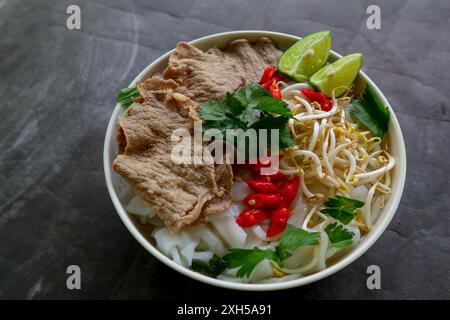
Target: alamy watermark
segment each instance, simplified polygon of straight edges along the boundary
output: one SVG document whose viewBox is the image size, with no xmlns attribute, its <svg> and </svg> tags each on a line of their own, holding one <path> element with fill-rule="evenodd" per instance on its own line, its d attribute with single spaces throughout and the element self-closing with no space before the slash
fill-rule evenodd
<svg viewBox="0 0 450 320">
<path fill-rule="evenodd" d="M 371 290 L 377 289 L 377 290 L 381 289 L 381 270 L 379 266 L 377 265 L 371 265 L 367 267 L 366 273 L 371 275 L 367 278 L 366 284 L 368 289 Z"/>
<path fill-rule="evenodd" d="M 81 30 L 81 10 L 79 6 L 74 4 L 70 4 L 66 9 L 66 14 L 69 15 L 66 20 L 66 26 L 68 30 Z M 380 6 L 371 4 L 367 8 L 365 13 L 369 15 L 366 21 L 366 25 L 369 30 L 377 30 L 381 29 L 381 11 Z"/>
<path fill-rule="evenodd" d="M 73 290 L 75 289 L 80 290 L 81 288 L 81 270 L 79 266 L 77 265 L 71 265 L 67 267 L 66 272 L 66 273 L 70 275 L 68 276 L 66 281 L 66 285 L 69 290 Z"/>
<path fill-rule="evenodd" d="M 366 10 L 366 13 L 369 14 L 369 15 L 366 21 L 366 25 L 369 30 L 372 30 L 377 29 L 377 30 L 381 29 L 381 10 L 379 6 L 377 5 L 369 5 Z"/>
<path fill-rule="evenodd" d="M 81 30 L 81 10 L 79 6 L 77 5 L 69 5 L 66 10 L 66 14 L 70 15 L 66 18 L 66 25 L 67 29 L 72 30 Z"/>
</svg>

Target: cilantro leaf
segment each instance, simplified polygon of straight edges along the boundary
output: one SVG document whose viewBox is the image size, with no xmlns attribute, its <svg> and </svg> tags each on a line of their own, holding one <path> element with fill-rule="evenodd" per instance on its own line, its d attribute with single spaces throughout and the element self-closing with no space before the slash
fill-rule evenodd
<svg viewBox="0 0 450 320">
<path fill-rule="evenodd" d="M 318 232 L 308 232 L 302 229 L 300 229 L 290 224 L 289 224 L 281 235 L 281 239 L 279 244 L 277 245 L 276 250 L 277 255 L 280 262 L 288 258 L 292 255 L 289 251 L 292 251 L 302 246 L 316 245 L 319 244 L 317 239 L 321 234 Z"/>
<path fill-rule="evenodd" d="M 336 198 L 329 198 L 325 203 L 326 206 L 331 207 L 335 207 L 344 206 L 349 208 L 354 209 L 360 208 L 364 206 L 364 202 L 354 199 L 338 195 L 336 195 Z"/>
<path fill-rule="evenodd" d="M 288 118 L 283 116 L 275 117 L 271 115 L 265 115 L 265 116 L 261 118 L 255 122 L 251 125 L 251 128 L 258 129 L 280 129 L 281 127 L 285 127 L 285 125 L 288 120 Z"/>
<path fill-rule="evenodd" d="M 226 104 L 231 112 L 232 115 L 237 115 L 241 114 L 244 110 L 245 109 L 245 105 L 234 95 L 230 93 L 227 93 L 226 96 L 224 103 Z"/>
<path fill-rule="evenodd" d="M 277 257 L 276 252 L 270 249 L 263 250 L 256 247 L 253 249 L 238 249 L 234 248 L 229 250 L 229 251 L 223 258 L 227 265 L 228 269 L 238 268 L 236 275 L 238 278 L 249 277 L 256 266 L 262 261 L 266 259 L 277 261 Z"/>
<path fill-rule="evenodd" d="M 282 149 L 295 146 L 296 144 L 295 140 L 294 140 L 290 131 L 286 126 L 284 126 L 280 128 L 279 136 L 280 142 L 280 148 Z"/>
<path fill-rule="evenodd" d="M 218 129 L 222 134 L 225 138 L 227 128 L 228 129 L 246 129 L 246 123 L 239 118 L 233 114 L 238 110 L 239 106 L 239 102 L 228 96 L 224 99 L 216 100 L 211 100 L 205 103 L 200 104 L 200 115 L 202 119 L 207 121 L 203 126 L 203 130 L 205 131 L 209 129 Z M 226 100 L 230 102 L 229 105 Z M 231 98 L 233 100 L 231 103 Z M 230 108 L 230 103 L 232 105 Z"/>
<path fill-rule="evenodd" d="M 337 195 L 336 198 L 330 198 L 324 203 L 327 208 L 321 210 L 321 212 L 327 214 L 332 217 L 344 224 L 347 224 L 351 222 L 355 216 L 355 210 L 364 206 L 364 202 L 357 200 Z"/>
<path fill-rule="evenodd" d="M 337 208 L 326 208 L 321 210 L 321 212 L 326 214 L 345 224 L 347 224 L 352 221 L 355 216 L 355 214 L 353 210 L 346 208 L 341 207 Z"/>
<path fill-rule="evenodd" d="M 294 250 L 301 246 L 316 245 L 320 243 L 316 240 L 320 236 L 320 232 L 309 232 L 302 229 L 298 228 L 291 224 L 288 224 L 286 228 L 282 234 L 280 243 L 279 244 L 283 249 L 290 250 Z"/>
<path fill-rule="evenodd" d="M 202 118 L 202 119 L 206 120 L 215 121 L 221 121 L 232 117 L 233 114 L 231 110 L 227 108 L 227 106 L 224 100 L 219 100 L 213 101 L 211 100 L 205 103 L 201 104 L 200 105 L 200 114 Z"/>
<path fill-rule="evenodd" d="M 229 140 L 234 141 L 233 137 L 226 137 L 226 129 L 242 129 L 244 132 L 251 128 L 256 130 L 261 129 L 279 129 L 279 145 L 281 149 L 295 145 L 295 142 L 286 124 L 292 114 L 286 103 L 280 99 L 275 98 L 265 89 L 256 83 L 251 83 L 236 92 L 227 94 L 224 98 L 217 100 L 211 100 L 205 103 L 200 103 L 200 117 L 207 122 L 203 126 L 203 130 L 213 129 L 217 129 L 222 133 L 224 140 Z M 247 142 L 244 149 L 245 157 L 248 158 L 249 154 L 248 150 L 250 146 Z M 276 117 L 271 114 L 280 115 Z M 267 136 L 270 138 L 270 131 Z M 256 144 L 260 145 L 259 140 Z"/>
<path fill-rule="evenodd" d="M 373 88 L 366 85 L 362 98 L 357 100 L 353 101 L 351 106 L 350 113 L 353 118 L 366 127 L 376 136 L 383 138 L 384 134 L 388 129 L 388 125 L 390 117 L 390 113 L 389 110 L 378 97 L 375 93 Z"/>
<path fill-rule="evenodd" d="M 196 262 L 193 262 L 191 267 L 194 271 L 202 273 L 212 277 L 217 277 L 222 271 L 226 269 L 227 266 L 225 261 L 221 258 L 216 255 L 215 255 L 209 260 L 208 265 Z"/>
<path fill-rule="evenodd" d="M 287 103 L 280 99 L 274 99 L 270 97 L 263 97 L 255 107 L 255 109 L 277 114 L 287 117 L 293 117 L 293 115 L 291 111 L 288 107 Z"/>
<path fill-rule="evenodd" d="M 283 261 L 291 256 L 291 252 L 301 246 L 316 245 L 319 243 L 317 240 L 321 233 L 315 232 L 311 233 L 296 227 L 292 225 L 288 225 L 282 234 L 280 242 L 275 248 L 275 250 L 269 249 L 264 250 L 256 247 L 253 249 L 240 249 L 232 248 L 223 258 L 228 269 L 238 268 L 236 275 L 237 277 L 241 278 L 250 276 L 256 266 L 265 259 L 271 260 L 281 265 Z"/>
<path fill-rule="evenodd" d="M 235 97 L 246 107 L 252 109 L 260 104 L 264 98 L 268 98 L 274 100 L 278 99 L 273 98 L 269 91 L 268 91 L 258 84 L 254 82 L 252 82 L 234 93 Z"/>
<path fill-rule="evenodd" d="M 350 245 L 353 243 L 352 239 L 354 235 L 354 233 L 346 229 L 341 225 L 336 224 L 338 223 L 332 223 L 334 224 L 329 224 L 325 229 L 326 234 L 327 234 L 330 241 L 334 247 L 339 248 L 345 247 Z"/>
<path fill-rule="evenodd" d="M 251 128 L 260 129 L 267 129 L 268 131 L 267 136 L 268 134 L 268 142 L 270 145 L 270 129 L 279 129 L 279 145 L 280 149 L 282 149 L 294 146 L 296 144 L 289 129 L 286 125 L 288 118 L 283 116 L 275 117 L 271 115 L 266 115 L 251 125 Z"/>
<path fill-rule="evenodd" d="M 130 87 L 132 88 L 121 88 L 116 98 L 116 102 L 121 104 L 122 106 L 126 107 L 130 106 L 133 102 L 132 98 L 135 97 L 139 96 L 138 90 L 134 87 Z"/>
</svg>

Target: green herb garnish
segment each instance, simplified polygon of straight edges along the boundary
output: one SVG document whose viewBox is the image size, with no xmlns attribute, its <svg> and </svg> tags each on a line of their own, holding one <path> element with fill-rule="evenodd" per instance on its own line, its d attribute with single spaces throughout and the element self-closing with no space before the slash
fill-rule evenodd
<svg viewBox="0 0 450 320">
<path fill-rule="evenodd" d="M 274 98 L 268 91 L 256 83 L 251 83 L 234 93 L 228 93 L 224 98 L 217 100 L 211 100 L 205 103 L 200 103 L 200 117 L 207 122 L 203 127 L 204 131 L 211 129 L 215 129 L 219 130 L 225 139 L 232 138 L 234 143 L 234 137 L 228 137 L 226 133 L 226 129 L 241 129 L 245 132 L 249 129 L 279 129 L 280 148 L 282 149 L 295 145 L 292 135 L 286 126 L 287 121 L 293 116 L 287 105 L 283 100 Z M 271 115 L 277 113 L 278 117 Z"/>
<path fill-rule="evenodd" d="M 217 277 L 225 268 L 226 270 L 226 265 L 225 261 L 215 254 L 209 261 L 207 265 L 201 263 L 195 262 L 193 262 L 191 267 L 194 271 L 202 273 L 207 275 L 211 277 Z"/>
<path fill-rule="evenodd" d="M 341 225 L 336 224 L 338 223 L 332 223 L 334 224 L 329 224 L 325 229 L 326 234 L 327 234 L 330 241 L 334 247 L 339 248 L 345 247 L 350 245 L 353 243 L 352 239 L 354 235 L 354 233 L 346 229 Z"/>
<path fill-rule="evenodd" d="M 257 130 L 260 129 L 266 129 L 269 131 L 271 129 L 279 129 L 279 145 L 280 149 L 291 147 L 297 145 L 293 139 L 289 128 L 285 125 L 290 118 L 283 116 L 275 117 L 269 114 L 266 114 L 253 124 L 252 128 Z M 268 144 L 270 142 L 270 135 L 268 131 Z"/>
<path fill-rule="evenodd" d="M 122 106 L 126 107 L 130 106 L 133 102 L 132 98 L 135 97 L 139 96 L 139 92 L 138 91 L 135 87 L 131 87 L 131 88 L 121 88 L 116 98 L 116 102 L 121 104 Z"/>
<path fill-rule="evenodd" d="M 236 275 L 238 278 L 249 277 L 256 266 L 265 259 L 277 261 L 278 259 L 276 252 L 270 249 L 263 250 L 256 247 L 253 249 L 238 249 L 234 248 L 229 250 L 229 252 L 222 258 L 226 263 L 228 269 L 238 268 Z"/>
<path fill-rule="evenodd" d="M 355 210 L 364 206 L 364 202 L 357 200 L 337 195 L 336 198 L 330 198 L 324 203 L 326 208 L 321 210 L 321 212 L 326 214 L 334 218 L 344 224 L 347 224 L 352 221 L 356 214 Z"/>
<path fill-rule="evenodd" d="M 207 270 L 211 264 L 214 265 L 218 263 L 217 259 L 224 263 L 220 265 L 230 269 L 238 268 L 236 275 L 238 278 L 249 277 L 257 265 L 265 259 L 273 261 L 279 265 L 282 266 L 284 260 L 288 258 L 292 255 L 292 251 L 302 246 L 316 245 L 320 243 L 316 239 L 320 236 L 320 232 L 308 232 L 292 225 L 288 225 L 282 234 L 280 242 L 274 249 L 261 249 L 256 247 L 253 249 L 239 249 L 235 248 L 229 249 L 228 253 L 223 258 L 213 257 L 207 266 L 202 264 L 202 269 Z M 197 270 L 194 271 L 200 270 L 196 266 Z"/>
<path fill-rule="evenodd" d="M 362 98 L 353 101 L 351 106 L 350 113 L 353 119 L 357 121 L 366 127 L 376 136 L 383 138 L 384 134 L 388 129 L 388 125 L 390 117 L 389 109 L 385 106 L 375 93 L 371 87 L 366 85 Z"/>
<path fill-rule="evenodd" d="M 302 229 L 297 228 L 292 225 L 288 225 L 282 234 L 280 242 L 275 249 L 280 262 L 288 258 L 292 255 L 290 251 L 292 251 L 303 246 L 316 245 L 320 243 L 316 240 L 320 236 L 320 232 L 309 232 Z"/>
<path fill-rule="evenodd" d="M 269 97 L 264 97 L 259 100 L 259 104 L 254 108 L 256 109 L 272 113 L 287 117 L 289 117 L 288 118 L 293 116 L 291 110 L 287 107 L 287 103 L 285 102 L 281 99 L 276 99 L 271 96 Z"/>
</svg>

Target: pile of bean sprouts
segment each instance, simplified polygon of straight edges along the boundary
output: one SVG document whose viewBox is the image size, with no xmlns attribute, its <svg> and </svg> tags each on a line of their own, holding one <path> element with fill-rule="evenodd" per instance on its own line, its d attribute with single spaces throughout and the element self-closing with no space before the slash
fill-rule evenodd
<svg viewBox="0 0 450 320">
<path fill-rule="evenodd" d="M 308 84 L 300 83 L 288 86 L 285 82 L 280 84 L 285 87 L 282 92 L 283 99 L 287 102 L 294 115 L 295 120 L 290 118 L 289 127 L 298 145 L 285 151 L 280 162 L 280 171 L 286 175 L 299 175 L 307 213 L 300 226 L 307 231 L 322 231 L 330 223 L 336 222 L 333 218 L 320 212 L 324 207 L 324 202 L 330 197 L 340 195 L 364 201 L 365 205 L 357 211 L 357 215 L 348 226 L 358 228 L 362 235 L 370 231 L 377 217 L 372 215 L 375 206 L 379 209 L 383 208 L 385 202 L 391 190 L 391 177 L 390 172 L 395 165 L 395 160 L 388 152 L 388 145 L 387 136 L 383 141 L 378 137 L 374 136 L 368 131 L 363 131 L 349 116 L 348 108 L 352 100 L 351 95 L 347 94 L 337 100 L 333 95 L 332 102 L 332 109 L 328 111 L 321 111 L 319 103 L 311 102 L 301 93 L 300 89 L 311 89 Z M 285 273 L 302 272 L 298 269 L 280 269 Z M 331 250 L 326 255 L 331 255 L 335 252 Z"/>
</svg>

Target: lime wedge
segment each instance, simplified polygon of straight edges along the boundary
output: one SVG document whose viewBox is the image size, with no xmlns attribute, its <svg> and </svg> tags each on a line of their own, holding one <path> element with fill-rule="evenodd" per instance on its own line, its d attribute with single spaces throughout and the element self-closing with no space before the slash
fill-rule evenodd
<svg viewBox="0 0 450 320">
<path fill-rule="evenodd" d="M 287 50 L 284 52 L 279 61 L 278 67 L 279 71 L 299 82 L 304 82 L 312 75 L 324 65 L 327 60 L 331 44 L 331 35 L 330 31 L 326 30 L 310 34 L 298 41 Z"/>
<path fill-rule="evenodd" d="M 309 81 L 313 85 L 329 97 L 331 97 L 334 88 L 341 87 L 335 90 L 335 97 L 338 97 L 346 91 L 346 87 L 350 86 L 355 79 L 363 63 L 363 54 L 359 53 L 354 53 L 341 58 L 334 62 L 323 67 L 312 76 Z"/>
</svg>

